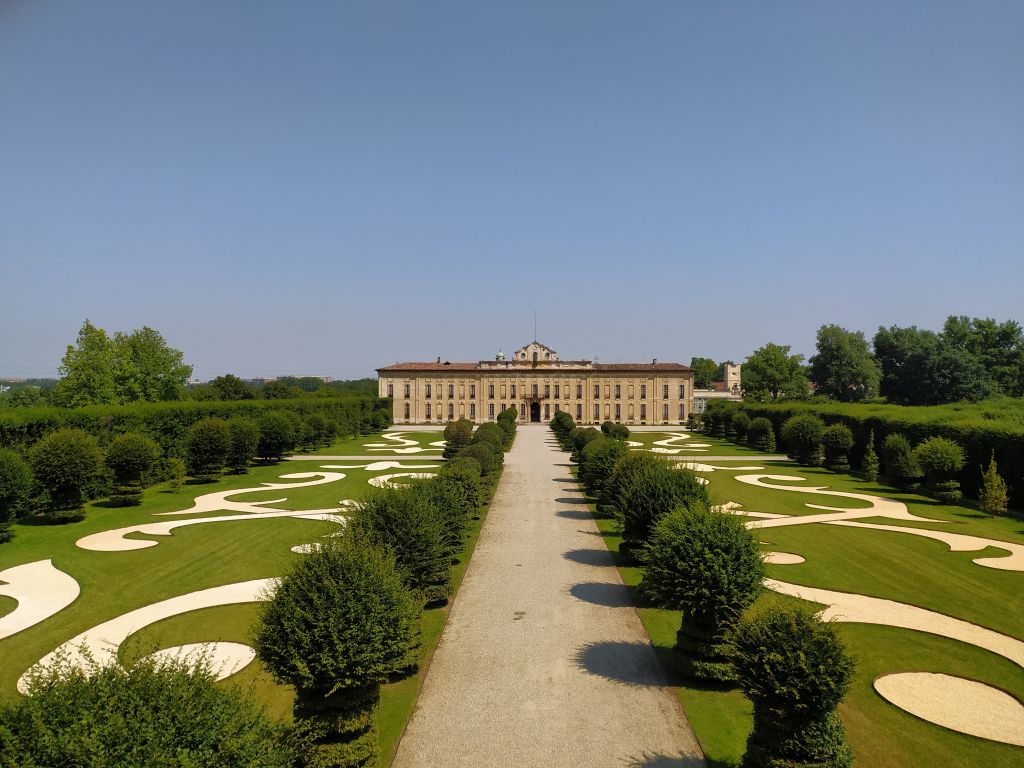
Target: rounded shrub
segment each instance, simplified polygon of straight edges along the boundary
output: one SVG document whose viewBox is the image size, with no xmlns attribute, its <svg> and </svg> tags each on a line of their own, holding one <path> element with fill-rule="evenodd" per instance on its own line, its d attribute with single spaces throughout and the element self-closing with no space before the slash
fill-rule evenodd
<svg viewBox="0 0 1024 768">
<path fill-rule="evenodd" d="M 415 482 L 409 486 L 412 493 L 421 495 L 432 509 L 433 515 L 442 523 L 442 539 L 446 556 L 453 558 L 462 552 L 464 542 L 473 515 L 476 511 L 479 479 L 470 475 L 470 470 L 461 468 L 439 473 L 435 477 Z"/>
<path fill-rule="evenodd" d="M 255 459 L 259 445 L 260 435 L 259 424 L 254 418 L 238 417 L 227 421 L 230 435 L 230 445 L 226 460 L 227 465 L 235 474 L 244 474 Z"/>
<path fill-rule="evenodd" d="M 106 464 L 114 473 L 115 491 L 111 498 L 114 502 L 124 506 L 132 506 L 141 504 L 143 485 L 143 475 L 151 471 L 160 459 L 161 453 L 159 446 L 147 436 L 132 431 L 120 435 L 113 440 L 106 453 Z"/>
<path fill-rule="evenodd" d="M 575 421 L 569 413 L 565 411 L 557 411 L 549 423 L 550 427 L 556 436 L 563 449 L 567 450 L 569 447 L 567 443 L 570 434 L 576 427 Z"/>
<path fill-rule="evenodd" d="M 808 466 L 815 466 L 820 464 L 822 459 L 822 439 L 824 431 L 824 424 L 821 419 L 812 414 L 798 414 L 787 419 L 781 430 L 781 438 L 790 455 L 801 464 Z"/>
<path fill-rule="evenodd" d="M 569 447 L 571 450 L 570 461 L 578 463 L 582 451 L 589 443 L 603 437 L 602 433 L 593 428 L 586 428 L 582 429 L 576 428 L 571 434 Z"/>
<path fill-rule="evenodd" d="M 852 431 L 845 424 L 837 423 L 825 428 L 822 434 L 822 443 L 825 459 L 825 465 L 834 472 L 845 472 L 850 470 L 849 454 L 854 445 L 854 439 Z"/>
<path fill-rule="evenodd" d="M 197 422 L 190 427 L 186 436 L 186 464 L 190 475 L 204 481 L 210 481 L 220 474 L 226 464 L 231 444 L 231 435 L 227 421 L 217 418 L 206 418 Z"/>
<path fill-rule="evenodd" d="M 758 541 L 738 517 L 713 512 L 700 502 L 669 512 L 657 523 L 643 552 L 644 573 L 640 588 L 647 598 L 660 607 L 683 611 L 682 623 L 677 635 L 677 649 L 680 653 L 683 671 L 695 679 L 718 683 L 735 681 L 735 676 L 726 639 L 742 613 L 760 593 L 766 572 Z"/>
<path fill-rule="evenodd" d="M 924 440 L 913 450 L 913 458 L 926 478 L 928 490 L 933 497 L 946 504 L 956 504 L 962 497 L 959 484 L 954 478 L 963 469 L 965 462 L 964 452 L 960 445 L 944 437 L 934 436 Z"/>
<path fill-rule="evenodd" d="M 738 443 L 746 443 L 751 420 L 748 414 L 743 411 L 737 411 L 733 417 L 732 422 L 732 427 L 734 434 L 733 440 Z"/>
<path fill-rule="evenodd" d="M 616 421 L 612 426 L 609 433 L 609 436 L 616 440 L 627 441 L 630 435 L 630 431 L 626 425 Z"/>
<path fill-rule="evenodd" d="M 747 441 L 749 446 L 757 450 L 767 453 L 774 453 L 776 449 L 776 444 L 773 426 L 771 421 L 765 417 L 756 417 L 750 421 L 747 434 Z"/>
<path fill-rule="evenodd" d="M 716 418 L 716 413 L 712 410 L 706 410 L 702 416 L 701 427 L 703 433 L 710 436 L 715 434 L 716 430 L 715 420 Z"/>
<path fill-rule="evenodd" d="M 406 588 L 393 556 L 348 531 L 342 537 L 332 538 L 303 558 L 279 581 L 254 628 L 253 644 L 259 658 L 278 682 L 294 686 L 296 693 L 294 712 L 300 734 L 304 737 L 303 765 L 360 766 L 375 761 L 377 750 L 376 713 L 381 683 L 414 663 L 419 643 L 420 606 Z"/>
<path fill-rule="evenodd" d="M 495 462 L 499 465 L 503 463 L 504 457 L 505 434 L 497 424 L 492 422 L 488 422 L 480 426 L 475 432 L 472 439 L 471 444 L 484 444 L 490 446 L 494 454 Z"/>
<path fill-rule="evenodd" d="M 51 520 L 59 522 L 81 519 L 84 515 L 84 502 L 99 492 L 104 469 L 102 453 L 95 439 L 82 430 L 70 428 L 63 428 L 54 431 L 43 437 L 30 451 L 30 463 L 35 481 L 44 494 L 44 509 Z"/>
<path fill-rule="evenodd" d="M 280 461 L 285 454 L 293 450 L 296 444 L 296 434 L 292 419 L 280 412 L 268 412 L 262 414 L 257 421 L 260 434 L 257 449 L 257 456 L 269 461 Z"/>
<path fill-rule="evenodd" d="M 455 455 L 463 448 L 471 444 L 473 436 L 473 424 L 467 419 L 460 419 L 457 421 L 448 423 L 444 430 L 444 437 L 446 444 L 443 453 L 443 457 L 447 459 Z"/>
<path fill-rule="evenodd" d="M 629 451 L 624 442 L 608 437 L 603 437 L 587 443 L 580 452 L 579 465 L 579 478 L 583 482 L 588 495 L 595 497 L 599 496 L 612 472 L 617 461 Z"/>
<path fill-rule="evenodd" d="M 733 660 L 741 689 L 754 707 L 754 725 L 742 763 L 743 768 L 848 768 L 853 762 L 852 751 L 846 741 L 843 726 L 836 713 L 837 707 L 850 686 L 855 664 L 846 652 L 832 625 L 824 622 L 808 611 L 772 608 L 739 623 L 733 635 Z"/>
<path fill-rule="evenodd" d="M 440 604 L 447 600 L 451 590 L 450 555 L 446 546 L 446 528 L 445 521 L 426 493 L 418 489 L 402 487 L 374 492 L 365 498 L 348 525 L 363 538 L 392 552 L 399 567 L 405 575 L 406 586 L 412 591 L 421 595 L 425 604 Z"/>
<path fill-rule="evenodd" d="M 476 443 L 462 447 L 455 455 L 456 458 L 469 458 L 478 462 L 481 468 L 482 475 L 488 476 L 495 472 L 498 466 L 494 451 L 490 446 L 482 443 Z"/>
<path fill-rule="evenodd" d="M 197 668 L 183 661 L 146 659 L 127 666 L 92 664 L 83 669 L 63 659 L 32 676 L 28 695 L 0 709 L 0 763 L 7 766 L 202 766 L 290 768 L 296 758 L 281 726 L 271 723 L 253 699 L 237 688 L 226 688 L 216 682 L 208 664 L 200 663 Z"/>
<path fill-rule="evenodd" d="M 607 437 L 611 437 L 611 431 L 615 423 L 610 420 L 605 420 L 601 425 L 600 429 L 603 434 Z"/>
<path fill-rule="evenodd" d="M 889 433 L 883 441 L 881 451 L 886 475 L 902 487 L 909 489 L 916 488 L 919 483 L 922 474 L 915 458 L 909 442 L 905 436 L 900 433 Z"/>
<path fill-rule="evenodd" d="M 0 447 L 0 543 L 8 541 L 13 537 L 12 526 L 14 520 L 29 509 L 32 481 L 32 473 L 28 464 L 20 454 L 10 449 Z"/>
</svg>

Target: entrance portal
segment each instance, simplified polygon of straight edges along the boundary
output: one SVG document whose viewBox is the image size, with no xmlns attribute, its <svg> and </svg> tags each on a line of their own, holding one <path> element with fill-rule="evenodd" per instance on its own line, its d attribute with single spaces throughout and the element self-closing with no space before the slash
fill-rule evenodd
<svg viewBox="0 0 1024 768">
<path fill-rule="evenodd" d="M 540 403 L 535 401 L 530 404 L 530 421 L 532 422 L 539 423 L 541 420 L 541 408 Z"/>
</svg>

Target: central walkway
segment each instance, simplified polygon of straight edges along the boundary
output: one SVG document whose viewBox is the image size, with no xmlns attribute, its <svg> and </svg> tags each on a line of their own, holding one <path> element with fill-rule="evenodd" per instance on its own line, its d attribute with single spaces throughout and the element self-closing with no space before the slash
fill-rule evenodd
<svg viewBox="0 0 1024 768">
<path fill-rule="evenodd" d="M 663 672 L 609 554 L 569 472 L 568 454 L 560 452 L 549 429 L 541 426 L 520 428 L 471 562 L 428 673 L 416 708 L 393 764 L 397 768 L 544 768 L 566 766 L 593 768 L 685 768 L 704 765 L 699 748 L 673 691 L 666 687 Z"/>
</svg>

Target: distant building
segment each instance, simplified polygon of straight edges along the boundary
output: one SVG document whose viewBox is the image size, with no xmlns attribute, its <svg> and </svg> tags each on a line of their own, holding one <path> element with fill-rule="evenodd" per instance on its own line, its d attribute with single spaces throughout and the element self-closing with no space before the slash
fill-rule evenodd
<svg viewBox="0 0 1024 768">
<path fill-rule="evenodd" d="M 693 407 L 693 369 L 679 363 L 598 363 L 588 360 L 561 361 L 554 350 L 536 341 L 518 349 L 508 360 L 500 351 L 493 361 L 462 362 L 405 362 L 377 369 L 380 396 L 393 398 L 393 423 L 445 423 L 463 417 L 478 423 L 493 421 L 505 408 L 516 407 L 520 422 L 548 422 L 558 410 L 569 412 L 579 424 L 598 424 L 608 419 L 628 424 L 684 424 Z"/>
<path fill-rule="evenodd" d="M 742 399 L 741 374 L 741 364 L 724 363 L 724 381 L 718 382 L 712 382 L 710 389 L 700 389 L 694 390 L 693 399 L 693 413 L 704 413 L 709 400 L 728 400 L 733 401 Z"/>
</svg>

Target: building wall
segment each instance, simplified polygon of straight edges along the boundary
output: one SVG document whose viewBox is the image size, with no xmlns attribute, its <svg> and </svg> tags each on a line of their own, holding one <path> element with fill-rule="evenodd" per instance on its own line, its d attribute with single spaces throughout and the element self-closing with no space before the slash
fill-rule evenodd
<svg viewBox="0 0 1024 768">
<path fill-rule="evenodd" d="M 506 366 L 492 370 L 484 369 L 464 372 L 408 371 L 381 373 L 379 380 L 379 395 L 393 397 L 393 423 L 444 423 L 452 419 L 467 418 L 477 423 L 495 420 L 502 409 L 515 405 L 521 422 L 529 422 L 531 397 L 536 386 L 542 421 L 547 422 L 558 409 L 567 410 L 577 422 L 591 424 L 609 420 L 632 424 L 680 424 L 685 422 L 693 407 L 693 372 L 677 373 L 609 372 L 565 367 L 542 370 Z"/>
</svg>

